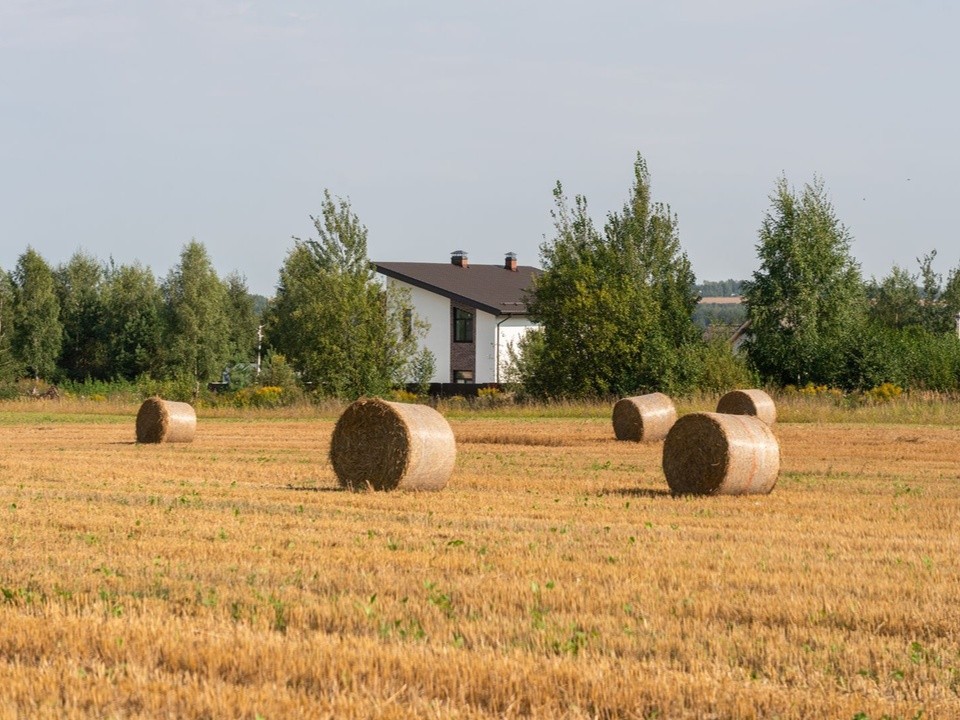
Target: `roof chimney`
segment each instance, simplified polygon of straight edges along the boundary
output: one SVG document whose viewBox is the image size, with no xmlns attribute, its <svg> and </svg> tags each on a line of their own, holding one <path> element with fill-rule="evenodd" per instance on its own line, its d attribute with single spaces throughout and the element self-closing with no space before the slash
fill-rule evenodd
<svg viewBox="0 0 960 720">
<path fill-rule="evenodd" d="M 456 250 L 451 253 L 451 263 L 454 265 L 465 269 L 469 267 L 468 255 L 466 251 L 460 250 Z"/>
<path fill-rule="evenodd" d="M 507 252 L 505 258 L 504 269 L 515 272 L 517 271 L 517 257 L 516 253 L 512 252 Z"/>
</svg>

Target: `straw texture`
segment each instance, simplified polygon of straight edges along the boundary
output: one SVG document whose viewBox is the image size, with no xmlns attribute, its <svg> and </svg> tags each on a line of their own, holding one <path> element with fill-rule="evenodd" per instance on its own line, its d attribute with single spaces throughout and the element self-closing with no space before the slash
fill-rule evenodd
<svg viewBox="0 0 960 720">
<path fill-rule="evenodd" d="M 138 412 L 136 420 L 136 437 L 138 443 L 193 442 L 196 430 L 196 415 L 193 407 L 188 403 L 164 400 L 158 397 L 151 397 L 144 401 Z"/>
<path fill-rule="evenodd" d="M 664 439 L 678 417 L 672 399 L 663 393 L 652 393 L 646 395 L 624 398 L 620 400 L 614 405 L 612 419 L 615 435 L 618 440 L 631 441 L 659 441 Z"/>
<path fill-rule="evenodd" d="M 779 474 L 780 460 L 779 443 L 768 425 L 754 416 L 711 413 L 692 413 L 679 419 L 665 439 L 663 451 L 663 470 L 671 491 L 676 494 L 721 495 L 768 494 L 775 485 Z"/>
<path fill-rule="evenodd" d="M 434 409 L 425 405 L 396 403 L 373 398 L 356 400 L 343 412 L 335 426 L 331 443 L 330 460 L 341 485 L 352 490 L 440 490 L 445 486 L 452 472 L 456 457 L 456 445 L 453 433 L 446 419 Z"/>
<path fill-rule="evenodd" d="M 719 400 L 716 412 L 725 414 L 746 415 L 756 416 L 768 425 L 773 425 L 776 421 L 777 414 L 775 402 L 765 391 L 757 389 L 748 389 L 746 390 L 735 390 L 727 393 Z"/>
</svg>

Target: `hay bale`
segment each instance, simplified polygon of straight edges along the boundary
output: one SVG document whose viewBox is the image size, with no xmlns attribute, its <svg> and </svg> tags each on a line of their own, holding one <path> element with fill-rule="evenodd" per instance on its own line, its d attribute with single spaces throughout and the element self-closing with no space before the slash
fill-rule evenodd
<svg viewBox="0 0 960 720">
<path fill-rule="evenodd" d="M 612 419 L 614 430 L 617 440 L 642 441 L 659 441 L 664 439 L 677 419 L 676 409 L 671 399 L 663 393 L 652 393 L 645 395 L 621 399 L 614 405 Z"/>
<path fill-rule="evenodd" d="M 151 397 L 144 401 L 138 412 L 136 420 L 136 439 L 140 443 L 192 442 L 196 429 L 196 415 L 193 407 L 188 403 L 164 400 L 158 397 Z"/>
<path fill-rule="evenodd" d="M 716 495 L 767 494 L 772 490 L 778 478 L 780 463 L 779 443 L 769 426 L 757 417 L 704 412 L 688 414 L 678 420 L 670 431 L 664 443 L 663 454 L 663 470 L 671 491 L 675 494 Z"/>
<path fill-rule="evenodd" d="M 756 416 L 768 425 L 773 425 L 776 421 L 777 414 L 775 402 L 765 391 L 757 389 L 750 389 L 746 390 L 736 390 L 726 393 L 718 402 L 716 412 L 727 414 Z"/>
<path fill-rule="evenodd" d="M 440 490 L 445 486 L 452 472 L 456 457 L 456 444 L 453 432 L 445 418 L 430 406 L 389 402 L 374 398 L 364 398 L 352 403 L 338 419 L 331 439 L 330 459 L 341 486 L 354 490 Z"/>
</svg>

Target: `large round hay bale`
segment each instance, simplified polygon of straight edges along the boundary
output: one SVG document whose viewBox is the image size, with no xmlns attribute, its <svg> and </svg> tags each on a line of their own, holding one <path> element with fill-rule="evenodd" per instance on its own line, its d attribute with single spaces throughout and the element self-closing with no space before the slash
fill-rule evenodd
<svg viewBox="0 0 960 720">
<path fill-rule="evenodd" d="M 676 420 L 677 414 L 673 401 L 662 392 L 620 399 L 614 406 L 612 418 L 614 430 L 617 440 L 642 441 L 659 441 L 664 439 Z"/>
<path fill-rule="evenodd" d="M 716 412 L 727 414 L 756 416 L 768 425 L 773 425 L 776 421 L 777 414 L 775 402 L 765 391 L 757 389 L 731 391 L 722 396 L 718 403 Z"/>
<path fill-rule="evenodd" d="M 446 419 L 434 409 L 425 405 L 395 403 L 373 398 L 364 398 L 352 403 L 338 419 L 332 436 L 330 454 L 331 463 L 341 485 L 352 490 L 440 490 L 445 486 L 452 472 L 456 457 L 455 437 Z"/>
<path fill-rule="evenodd" d="M 189 442 L 193 441 L 196 431 L 196 415 L 193 407 L 188 403 L 164 400 L 158 397 L 151 397 L 144 401 L 138 412 L 136 420 L 136 439 L 140 443 Z"/>
<path fill-rule="evenodd" d="M 678 420 L 670 431 L 664 443 L 663 454 L 663 470 L 671 491 L 675 494 L 715 495 L 766 494 L 772 490 L 778 478 L 780 463 L 779 443 L 770 427 L 760 419 L 747 415 L 736 415 L 704 412 L 688 414 Z"/>
</svg>

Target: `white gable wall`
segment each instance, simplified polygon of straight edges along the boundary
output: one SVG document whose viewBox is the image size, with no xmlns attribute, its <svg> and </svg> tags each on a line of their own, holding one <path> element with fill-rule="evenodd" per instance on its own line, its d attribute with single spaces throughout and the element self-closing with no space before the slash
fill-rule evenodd
<svg viewBox="0 0 960 720">
<path fill-rule="evenodd" d="M 451 319 L 450 302 L 447 298 L 389 277 L 387 282 L 393 287 L 403 288 L 409 292 L 415 313 L 420 319 L 430 324 L 425 338 L 421 343 L 421 347 L 425 347 L 431 351 L 435 359 L 435 372 L 430 382 L 450 382 L 451 372 L 450 361 Z"/>
<path fill-rule="evenodd" d="M 475 382 L 480 383 L 489 383 L 496 382 L 495 364 L 496 360 L 496 317 L 478 309 L 475 313 L 475 329 L 476 359 Z"/>
<path fill-rule="evenodd" d="M 512 347 L 516 353 L 519 341 L 528 331 L 540 327 L 525 316 L 512 316 L 500 325 L 499 334 L 499 347 L 498 351 L 499 373 L 498 382 L 506 382 L 505 373 L 509 364 L 510 354 L 508 349 Z"/>
</svg>

